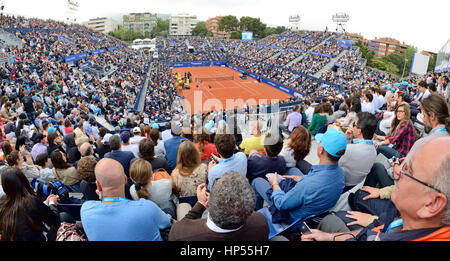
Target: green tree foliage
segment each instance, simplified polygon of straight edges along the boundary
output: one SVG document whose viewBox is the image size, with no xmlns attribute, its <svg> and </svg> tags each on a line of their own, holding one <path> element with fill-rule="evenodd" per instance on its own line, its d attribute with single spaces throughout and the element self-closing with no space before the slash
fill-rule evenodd
<svg viewBox="0 0 450 261">
<path fill-rule="evenodd" d="M 203 37 L 208 36 L 208 32 L 210 32 L 207 30 L 206 23 L 204 22 L 198 22 L 194 29 L 192 31 L 192 35 L 196 36 L 200 36 Z M 212 34 L 213 33 L 209 34 L 212 35 Z"/>
<path fill-rule="evenodd" d="M 230 34 L 230 38 L 233 39 L 241 39 L 242 37 L 242 31 L 232 31 Z"/>
<path fill-rule="evenodd" d="M 129 30 L 120 29 L 113 32 L 110 32 L 109 35 L 117 38 L 123 41 L 127 42 L 131 42 L 136 39 L 143 39 L 144 37 L 145 36 L 141 33 L 130 30 Z"/>
<path fill-rule="evenodd" d="M 169 19 L 165 19 L 157 18 L 157 23 L 155 27 L 152 30 L 150 34 L 152 38 L 156 37 L 157 36 L 163 37 L 167 37 L 169 32 L 169 27 L 170 21 Z"/>
<path fill-rule="evenodd" d="M 236 17 L 232 15 L 222 17 L 219 21 L 219 31 L 231 32 L 236 31 L 239 27 L 239 21 Z"/>
<path fill-rule="evenodd" d="M 260 20 L 260 18 L 256 18 L 245 16 L 241 18 L 239 24 L 241 30 L 244 31 L 248 31 L 253 32 L 254 37 L 257 38 L 264 38 L 265 36 L 264 32 L 265 32 L 267 26 L 263 23 Z"/>
</svg>

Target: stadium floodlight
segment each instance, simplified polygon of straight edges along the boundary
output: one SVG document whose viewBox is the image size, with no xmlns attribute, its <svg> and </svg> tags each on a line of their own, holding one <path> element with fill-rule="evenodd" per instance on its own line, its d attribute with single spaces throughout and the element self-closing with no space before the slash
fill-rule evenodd
<svg viewBox="0 0 450 261">
<path fill-rule="evenodd" d="M 333 23 L 334 21 L 337 25 L 336 31 L 338 32 L 340 31 L 344 33 L 345 33 L 346 29 L 347 23 L 349 20 L 349 15 L 345 13 L 337 13 L 332 16 Z"/>
<path fill-rule="evenodd" d="M 289 19 L 290 29 L 294 31 L 300 30 L 300 22 L 301 18 L 300 15 L 296 14 L 298 15 L 293 15 L 289 16 Z"/>
<path fill-rule="evenodd" d="M 68 23 L 73 23 L 76 21 L 75 17 L 78 11 L 79 5 L 78 1 L 76 0 L 67 0 L 67 19 Z"/>
</svg>

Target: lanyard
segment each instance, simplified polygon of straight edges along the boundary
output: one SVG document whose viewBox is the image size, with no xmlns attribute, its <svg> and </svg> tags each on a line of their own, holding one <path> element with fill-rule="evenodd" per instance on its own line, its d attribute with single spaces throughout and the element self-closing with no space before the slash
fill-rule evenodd
<svg viewBox="0 0 450 261">
<path fill-rule="evenodd" d="M 235 157 L 235 155 L 233 155 L 233 156 L 229 158 L 224 160 L 221 160 L 217 163 L 225 163 L 230 161 L 234 159 Z"/>
<path fill-rule="evenodd" d="M 374 145 L 373 141 L 371 140 L 355 139 L 353 144 L 359 144 L 361 143 L 370 145 Z"/>
<path fill-rule="evenodd" d="M 112 203 L 119 202 L 123 200 L 127 200 L 126 198 L 120 197 L 106 197 L 102 199 L 102 203 Z"/>
<path fill-rule="evenodd" d="M 396 220 L 392 222 L 391 222 L 386 231 L 387 233 L 390 229 L 398 227 L 403 225 L 403 219 L 398 219 Z"/>
<path fill-rule="evenodd" d="M 446 131 L 448 130 L 444 127 L 440 128 L 439 128 L 431 132 L 430 134 L 432 134 L 436 132 Z"/>
</svg>

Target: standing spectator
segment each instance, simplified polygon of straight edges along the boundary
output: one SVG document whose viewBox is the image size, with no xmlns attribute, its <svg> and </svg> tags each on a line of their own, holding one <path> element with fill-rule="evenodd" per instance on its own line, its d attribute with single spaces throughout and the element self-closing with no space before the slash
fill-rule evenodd
<svg viewBox="0 0 450 261">
<path fill-rule="evenodd" d="M 174 183 L 174 191 L 177 196 L 193 196 L 196 192 L 197 186 L 205 181 L 207 177 L 207 166 L 201 163 L 201 157 L 200 153 L 194 143 L 190 141 L 185 141 L 180 144 L 178 153 L 177 164 L 171 175 Z"/>
<path fill-rule="evenodd" d="M 209 194 L 204 183 L 198 186 L 197 191 L 197 195 L 198 201 L 191 210 L 182 220 L 175 223 L 172 227 L 169 236 L 169 241 L 265 241 L 268 239 L 269 229 L 266 218 L 260 213 L 254 212 L 255 202 L 255 197 L 248 180 L 239 173 L 231 171 L 224 174 L 216 183 Z M 208 206 L 209 212 L 207 220 L 201 218 L 203 213 Z"/>
<path fill-rule="evenodd" d="M 95 172 L 97 188 L 100 201 L 88 201 L 83 204 L 81 210 L 81 220 L 86 234 L 90 241 L 162 241 L 160 230 L 167 228 L 171 225 L 168 217 L 156 204 L 151 201 L 142 199 L 138 201 L 129 200 L 125 198 L 125 185 L 128 181 L 121 163 L 115 160 L 106 158 L 99 161 L 95 168 Z"/>
</svg>

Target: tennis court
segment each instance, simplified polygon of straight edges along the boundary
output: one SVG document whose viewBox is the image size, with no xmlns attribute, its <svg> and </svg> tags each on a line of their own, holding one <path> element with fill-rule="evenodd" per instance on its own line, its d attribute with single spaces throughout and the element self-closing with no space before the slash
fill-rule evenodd
<svg viewBox="0 0 450 261">
<path fill-rule="evenodd" d="M 271 101 L 288 99 L 291 96 L 270 86 L 263 83 L 259 83 L 254 79 L 248 76 L 246 80 L 240 78 L 240 73 L 229 68 L 225 67 L 189 67 L 185 68 L 174 68 L 171 73 L 177 73 L 184 77 L 185 73 L 190 72 L 192 76 L 193 83 L 189 83 L 190 89 L 181 90 L 181 96 L 184 96 L 186 101 L 190 102 L 191 113 L 195 113 L 200 110 L 204 112 L 216 109 L 232 109 L 236 107 L 242 107 L 246 103 L 253 105 L 260 103 L 270 104 Z M 199 79 L 200 84 L 198 89 L 196 79 Z"/>
</svg>

